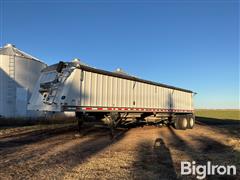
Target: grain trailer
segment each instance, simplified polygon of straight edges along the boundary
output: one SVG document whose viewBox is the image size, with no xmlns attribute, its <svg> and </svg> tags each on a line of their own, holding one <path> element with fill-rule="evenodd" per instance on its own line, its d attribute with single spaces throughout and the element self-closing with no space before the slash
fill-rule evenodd
<svg viewBox="0 0 240 180">
<path fill-rule="evenodd" d="M 44 111 L 61 112 L 71 111 L 75 112 L 76 116 L 79 120 L 79 125 L 86 120 L 86 116 L 93 116 L 97 119 L 105 122 L 111 127 L 116 127 L 121 124 L 135 122 L 140 122 L 153 120 L 156 123 L 162 123 L 173 124 L 176 129 L 182 129 L 193 128 L 195 122 L 193 102 L 194 93 L 190 90 L 180 88 L 151 81 L 138 78 L 119 71 L 115 72 L 111 72 L 87 66 L 76 60 L 72 62 L 61 62 L 43 69 L 40 77 L 36 85 L 28 106 L 30 110 Z"/>
</svg>

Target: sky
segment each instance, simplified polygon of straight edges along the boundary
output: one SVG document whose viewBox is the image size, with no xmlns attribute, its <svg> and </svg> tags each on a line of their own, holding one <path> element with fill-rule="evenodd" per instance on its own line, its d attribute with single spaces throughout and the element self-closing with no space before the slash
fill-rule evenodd
<svg viewBox="0 0 240 180">
<path fill-rule="evenodd" d="M 81 1 L 71 0 L 67 1 L 61 0 L 55 1 L 45 0 L 41 1 L 19 0 L 0 0 L 0 46 L 9 43 L 15 44 L 17 48 L 37 57 L 49 65 L 56 63 L 61 60 L 70 61 L 77 57 L 87 64 L 102 69 L 112 71 L 117 68 L 121 68 L 128 73 L 144 79 L 150 80 L 192 90 L 197 93 L 195 97 L 195 108 L 216 108 L 231 109 L 240 108 L 239 85 L 239 1 L 223 0 L 198 0 L 176 1 L 171 0 L 147 1 Z"/>
</svg>

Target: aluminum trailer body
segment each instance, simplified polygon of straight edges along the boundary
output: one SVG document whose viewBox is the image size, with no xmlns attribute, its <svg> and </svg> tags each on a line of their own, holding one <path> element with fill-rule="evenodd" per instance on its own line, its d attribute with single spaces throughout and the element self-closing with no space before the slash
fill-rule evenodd
<svg viewBox="0 0 240 180">
<path fill-rule="evenodd" d="M 32 110 L 45 111 L 53 111 L 57 112 L 66 111 L 75 111 L 77 116 L 81 118 L 86 114 L 96 116 L 100 118 L 107 118 L 111 120 L 115 118 L 124 117 L 127 119 L 142 119 L 148 116 L 159 117 L 159 120 L 168 119 L 170 122 L 175 123 L 175 127 L 179 126 L 180 129 L 192 128 L 194 123 L 194 116 L 193 97 L 194 93 L 192 91 L 142 79 L 118 72 L 111 72 L 98 69 L 87 66 L 76 61 L 74 62 L 66 63 L 62 62 L 48 67 L 43 70 L 34 90 L 33 94 L 30 100 L 28 108 Z"/>
</svg>

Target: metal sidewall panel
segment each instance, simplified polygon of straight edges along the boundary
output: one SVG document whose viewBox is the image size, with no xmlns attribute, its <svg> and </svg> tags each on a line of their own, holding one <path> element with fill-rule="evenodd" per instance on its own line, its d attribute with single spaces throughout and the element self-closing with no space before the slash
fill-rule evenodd
<svg viewBox="0 0 240 180">
<path fill-rule="evenodd" d="M 43 111 L 55 111 L 57 112 L 62 111 L 62 106 L 67 107 L 65 106 L 72 107 L 69 111 L 75 111 L 74 107 L 81 107 L 124 108 L 143 108 L 147 109 L 151 108 L 162 109 L 169 111 L 170 109 L 174 110 L 186 112 L 193 110 L 192 101 L 192 93 L 190 92 L 183 91 L 146 83 L 103 74 L 84 70 L 80 68 L 75 68 L 70 74 L 64 83 L 59 86 L 56 91 L 57 92 L 54 99 L 54 103 L 43 103 L 44 96 L 39 93 L 40 82 L 51 81 L 50 74 L 51 76 L 52 71 L 43 72 L 40 77 L 36 86 L 32 97 L 28 106 L 29 109 Z"/>
<path fill-rule="evenodd" d="M 74 88 L 76 93 L 77 86 L 82 89 L 78 91 L 81 92 L 80 103 L 77 103 L 77 105 L 83 106 L 100 107 L 118 107 L 141 108 L 155 108 L 187 110 L 193 110 L 192 103 L 192 93 L 182 91 L 154 85 L 144 83 L 106 75 L 99 74 L 94 72 L 82 71 L 83 77 L 82 86 L 78 85 Z M 72 85 L 76 86 L 76 84 L 79 80 L 80 75 L 77 75 L 78 78 L 74 78 Z M 75 104 L 71 104 L 71 100 L 75 98 L 73 96 L 68 103 L 74 106 Z M 79 71 L 80 74 L 81 69 L 77 69 L 74 71 Z"/>
</svg>

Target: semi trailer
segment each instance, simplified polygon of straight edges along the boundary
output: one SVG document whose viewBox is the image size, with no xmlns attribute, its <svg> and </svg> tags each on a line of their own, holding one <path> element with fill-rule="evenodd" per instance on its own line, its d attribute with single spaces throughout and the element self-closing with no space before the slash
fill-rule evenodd
<svg viewBox="0 0 240 180">
<path fill-rule="evenodd" d="M 94 116 L 96 120 L 102 121 L 113 129 L 124 124 L 148 122 L 159 124 L 159 123 L 172 125 L 177 129 L 185 130 L 193 128 L 195 121 L 193 101 L 194 92 L 193 91 L 164 84 L 142 79 L 125 73 L 120 70 L 113 72 L 103 70 L 91 67 L 84 64 L 77 60 L 70 62 L 62 62 L 46 67 L 42 71 L 29 102 L 28 107 L 29 110 L 52 112 L 66 112 L 70 111 L 74 112 L 78 120 L 79 128 L 85 120 L 86 121 L 88 116 Z"/>
</svg>

